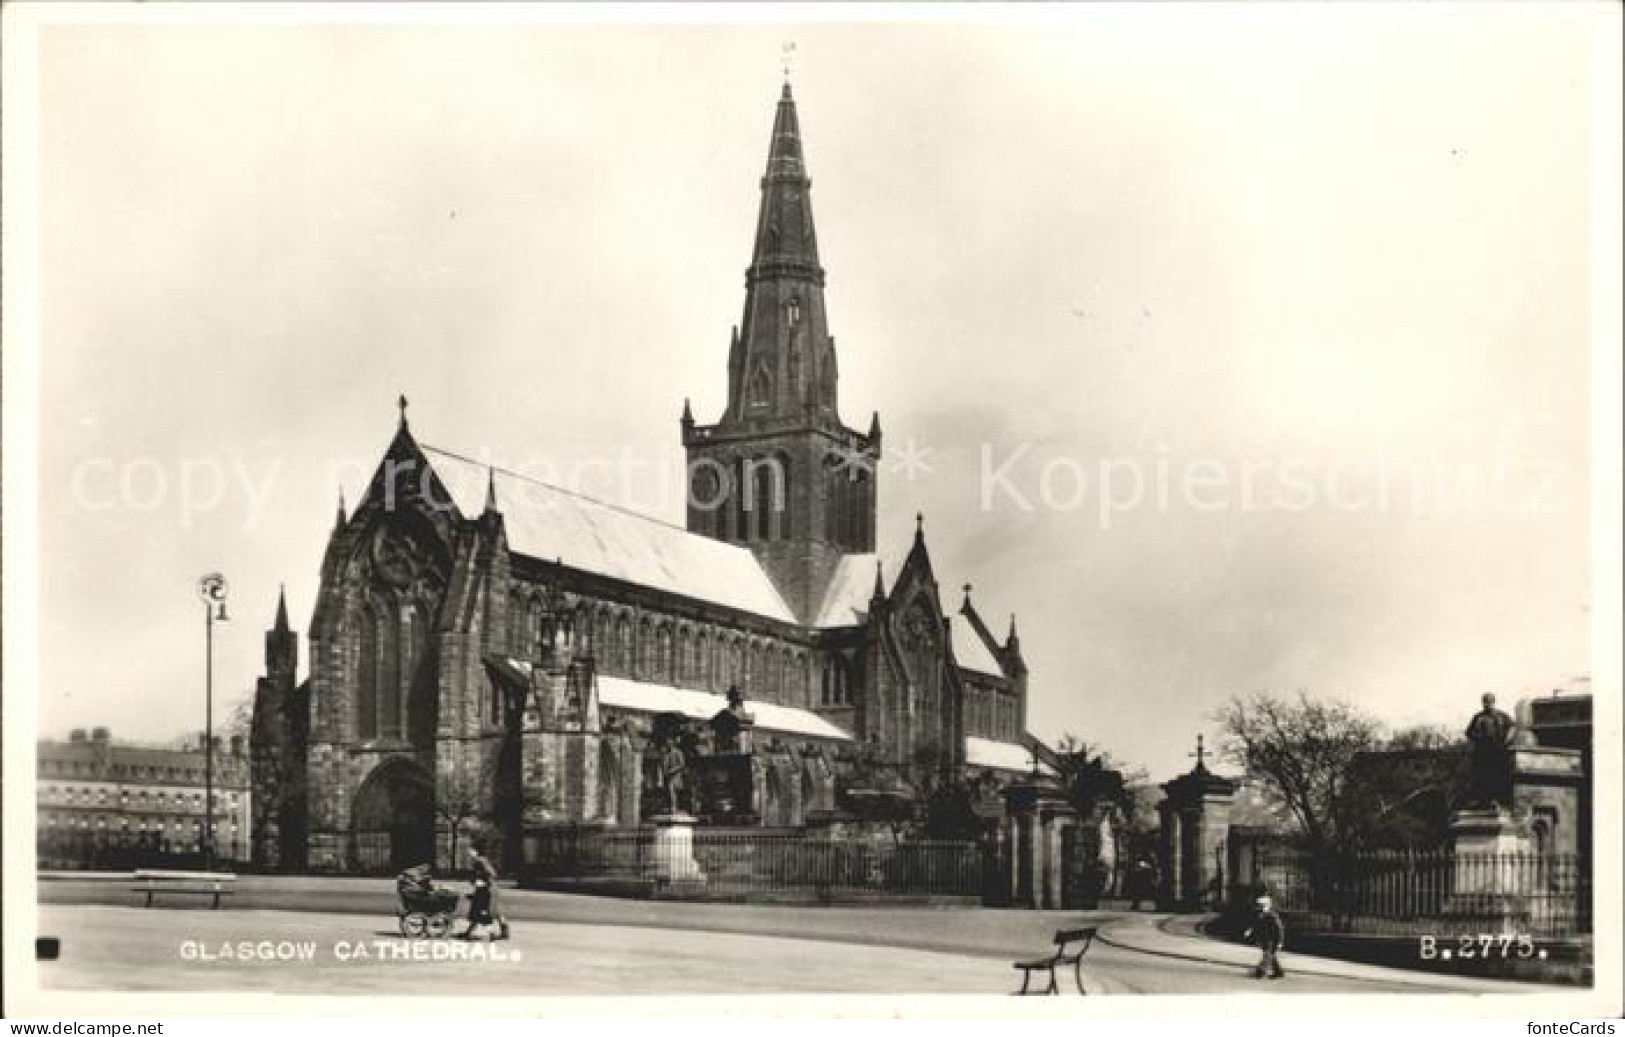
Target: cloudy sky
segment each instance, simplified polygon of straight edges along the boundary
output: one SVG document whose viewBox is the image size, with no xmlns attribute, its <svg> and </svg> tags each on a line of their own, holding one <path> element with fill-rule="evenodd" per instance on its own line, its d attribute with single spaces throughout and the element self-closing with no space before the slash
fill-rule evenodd
<svg viewBox="0 0 1625 1037">
<path fill-rule="evenodd" d="M 1037 24 L 162 24 L 46 27 L 38 49 L 40 729 L 106 724 L 120 737 L 161 741 L 201 726 L 203 631 L 195 579 L 216 568 L 231 579 L 231 622 L 216 629 L 219 713 L 251 690 L 280 582 L 302 629 L 341 486 L 352 501 L 393 431 L 400 392 L 423 442 L 556 476 L 571 486 L 680 522 L 678 416 L 686 395 L 703 422 L 720 412 L 729 328 L 739 317 L 761 172 L 788 38 L 849 424 L 878 409 L 893 454 L 882 471 L 880 549 L 900 558 L 919 510 L 950 606 L 966 581 L 999 629 L 1015 611 L 1032 670 L 1030 726 L 1043 737 L 1075 732 L 1167 777 L 1215 708 L 1235 693 L 1306 690 L 1356 701 L 1393 723 L 1463 723 L 1481 693 L 1543 691 L 1588 669 L 1588 174 L 1593 156 L 1591 93 L 1598 8 L 1307 8 L 1085 9 Z"/>
</svg>

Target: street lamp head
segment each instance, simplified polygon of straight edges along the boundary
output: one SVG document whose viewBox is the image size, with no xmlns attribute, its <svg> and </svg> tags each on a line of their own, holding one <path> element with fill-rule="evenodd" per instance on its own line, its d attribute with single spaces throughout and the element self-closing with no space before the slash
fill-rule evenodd
<svg viewBox="0 0 1625 1037">
<path fill-rule="evenodd" d="M 212 605 L 225 602 L 228 588 L 226 578 L 221 574 L 216 572 L 207 574 L 200 578 L 198 584 L 199 597 L 207 604 Z"/>
</svg>

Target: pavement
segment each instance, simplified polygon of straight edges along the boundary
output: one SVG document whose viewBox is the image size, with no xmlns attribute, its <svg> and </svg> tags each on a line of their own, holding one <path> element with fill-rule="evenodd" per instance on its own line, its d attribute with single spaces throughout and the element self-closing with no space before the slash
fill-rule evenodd
<svg viewBox="0 0 1625 1037">
<path fill-rule="evenodd" d="M 1139 953 L 1245 970 L 1250 974 L 1260 958 L 1255 948 L 1204 935 L 1200 929 L 1210 916 L 1159 915 L 1139 917 L 1134 924 L 1119 923 L 1108 928 L 1101 937 L 1108 945 Z M 1406 970 L 1284 951 L 1279 958 L 1289 975 L 1388 985 L 1410 985 L 1422 991 L 1481 994 L 1512 993 L 1550 993 L 1553 988 L 1548 985 Z"/>
<path fill-rule="evenodd" d="M 685 994 L 1005 994 L 1020 986 L 1010 962 L 1046 954 L 1055 930 L 1094 924 L 1101 933 L 1085 959 L 1084 982 L 1090 994 L 1545 992 L 1550 988 L 1494 980 L 1470 979 L 1288 954 L 1285 980 L 1253 980 L 1254 950 L 1204 937 L 1176 916 L 1120 911 L 1082 912 L 872 906 L 828 907 L 647 901 L 509 889 L 500 891 L 500 908 L 513 924 L 513 938 L 475 957 L 452 961 L 449 941 L 443 951 L 416 950 L 395 931 L 396 900 L 391 879 L 244 876 L 228 907 L 216 912 L 191 904 L 143 909 L 125 880 L 73 877 L 39 883 L 39 933 L 63 939 L 61 960 L 41 965 L 41 984 L 54 989 L 169 990 L 273 989 L 286 993 Z M 1062 993 L 1076 994 L 1067 975 Z"/>
</svg>

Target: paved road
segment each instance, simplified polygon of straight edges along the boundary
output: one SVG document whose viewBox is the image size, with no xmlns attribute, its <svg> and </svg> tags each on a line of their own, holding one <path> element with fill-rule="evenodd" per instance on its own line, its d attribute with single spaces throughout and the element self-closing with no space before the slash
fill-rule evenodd
<svg viewBox="0 0 1625 1037">
<path fill-rule="evenodd" d="M 1162 933 L 1151 916 L 1104 913 L 1001 911 L 972 908 L 803 907 L 655 902 L 507 890 L 501 895 L 515 938 L 492 946 L 455 944 L 478 960 L 394 960 L 413 951 L 395 932 L 393 887 L 387 880 L 245 879 L 231 909 L 137 908 L 126 883 L 44 883 L 41 890 L 40 933 L 62 937 L 62 959 L 42 966 L 41 985 L 61 989 L 196 990 L 275 990 L 288 993 L 673 994 L 743 993 L 1002 994 L 1016 988 L 1010 961 L 1042 952 L 1055 928 L 1099 924 L 1106 939 L 1089 952 L 1084 982 L 1092 994 L 1161 993 L 1395 993 L 1463 989 L 1459 982 L 1398 970 L 1343 965 L 1326 971 L 1296 970 L 1283 981 L 1256 981 L 1249 976 L 1247 949 Z M 1517 992 L 1521 985 L 1482 983 L 1474 990 Z M 224 956 L 247 944 L 248 960 Z M 252 957 L 268 947 L 272 961 Z"/>
</svg>

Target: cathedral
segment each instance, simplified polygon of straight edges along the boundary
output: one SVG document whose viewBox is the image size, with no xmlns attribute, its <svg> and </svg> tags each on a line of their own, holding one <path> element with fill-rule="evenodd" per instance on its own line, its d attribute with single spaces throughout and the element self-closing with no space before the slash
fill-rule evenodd
<svg viewBox="0 0 1625 1037">
<path fill-rule="evenodd" d="M 698 423 L 685 402 L 678 425 L 688 460 L 688 500 L 682 528 L 480 463 L 415 438 L 405 409 L 367 490 L 348 515 L 342 501 L 321 564 L 319 592 L 307 634 L 308 676 L 299 680 L 299 640 L 280 601 L 252 711 L 253 857 L 263 867 L 354 872 L 448 859 L 451 831 L 475 823 L 516 863 L 535 832 L 559 825 L 638 826 L 660 812 L 686 811 L 705 824 L 798 828 L 846 809 L 853 788 L 883 785 L 887 775 L 930 773 L 995 789 L 1032 772 L 1037 747 L 1026 733 L 1027 673 L 1013 619 L 1001 639 L 965 595 L 951 613 L 930 560 L 923 520 L 908 543 L 876 551 L 876 502 L 882 435 L 878 414 L 860 432 L 840 415 L 838 358 L 829 322 L 795 100 L 786 83 L 775 112 L 741 317 L 727 348 L 727 407 L 713 423 Z"/>
</svg>

